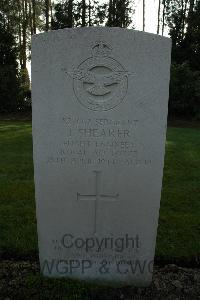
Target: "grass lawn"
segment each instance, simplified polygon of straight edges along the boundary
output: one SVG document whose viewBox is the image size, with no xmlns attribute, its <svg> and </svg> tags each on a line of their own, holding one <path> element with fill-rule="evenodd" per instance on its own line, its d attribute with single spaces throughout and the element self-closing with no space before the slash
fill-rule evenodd
<svg viewBox="0 0 200 300">
<path fill-rule="evenodd" d="M 197 128 L 181 128 L 169 127 L 167 134 L 166 153 L 163 185 L 156 254 L 156 255 L 165 259 L 172 258 L 180 258 L 185 259 L 196 258 L 200 256 L 200 151 L 200 130 Z M 0 252 L 12 257 L 36 256 L 38 252 L 37 247 L 36 222 L 34 196 L 32 148 L 31 123 L 20 121 L 1 121 L 0 124 Z"/>
</svg>

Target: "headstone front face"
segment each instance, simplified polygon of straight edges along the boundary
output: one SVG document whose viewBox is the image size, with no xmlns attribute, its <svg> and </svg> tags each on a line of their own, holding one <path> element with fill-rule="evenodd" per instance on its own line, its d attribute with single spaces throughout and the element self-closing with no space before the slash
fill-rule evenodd
<svg viewBox="0 0 200 300">
<path fill-rule="evenodd" d="M 151 282 L 160 200 L 163 170 L 167 114 L 171 43 L 169 39 L 151 34 L 118 28 L 81 28 L 59 30 L 34 36 L 32 44 L 32 81 L 34 160 L 38 232 L 41 269 L 44 275 L 54 277 L 70 277 L 144 286 Z"/>
</svg>

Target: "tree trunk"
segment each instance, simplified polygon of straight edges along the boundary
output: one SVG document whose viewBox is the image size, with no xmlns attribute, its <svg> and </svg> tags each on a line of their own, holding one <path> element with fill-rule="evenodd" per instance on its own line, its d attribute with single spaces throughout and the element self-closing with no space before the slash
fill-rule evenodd
<svg viewBox="0 0 200 300">
<path fill-rule="evenodd" d="M 109 0 L 108 16 L 108 23 L 107 21 L 108 26 L 112 26 L 113 20 L 113 13 L 112 15 L 113 7 L 113 1 L 111 0 Z"/>
<path fill-rule="evenodd" d="M 32 18 L 33 30 L 33 34 L 36 34 L 36 4 L 35 0 L 32 0 Z"/>
<path fill-rule="evenodd" d="M 89 14 L 89 26 L 92 26 L 91 13 L 91 0 L 89 0 L 89 8 L 88 6 Z"/>
<path fill-rule="evenodd" d="M 86 26 L 86 4 L 85 0 L 82 0 L 82 22 L 81 26 L 84 27 Z"/>
<path fill-rule="evenodd" d="M 45 0 L 45 31 L 48 31 L 49 29 L 49 13 L 50 5 L 49 0 Z"/>
<path fill-rule="evenodd" d="M 50 21 L 51 27 L 52 30 L 53 15 L 53 6 L 51 0 L 50 1 L 50 17 L 51 23 Z"/>
<path fill-rule="evenodd" d="M 113 0 L 113 11 L 112 9 L 113 13 L 113 25 L 111 26 L 118 26 L 116 25 L 117 19 L 117 0 Z"/>
<path fill-rule="evenodd" d="M 189 37 L 191 33 L 191 24 L 193 15 L 194 7 L 194 0 L 190 0 L 189 2 L 189 6 L 188 19 L 188 24 L 187 33 Z"/>
<path fill-rule="evenodd" d="M 157 34 L 159 34 L 160 30 L 160 16 L 161 4 L 161 0 L 159 0 L 158 11 L 158 19 L 157 23 L 158 21 L 157 26 Z"/>
<path fill-rule="evenodd" d="M 19 57 L 20 67 L 21 69 L 23 64 L 22 61 L 22 38 L 21 33 L 22 35 L 21 28 L 21 20 L 22 22 L 21 18 L 21 14 L 19 9 L 18 16 L 19 20 L 18 25 L 18 31 L 19 47 Z"/>
<path fill-rule="evenodd" d="M 69 27 L 72 28 L 74 24 L 73 23 L 73 0 L 69 0 L 68 9 L 68 13 L 69 23 Z"/>
<path fill-rule="evenodd" d="M 26 57 L 27 59 L 26 55 L 27 43 L 27 35 L 26 37 L 27 31 L 27 20 L 28 22 L 27 13 L 27 0 L 23 0 L 22 3 L 22 17 L 23 15 L 22 22 L 22 68 L 25 69 L 26 67 Z"/>
<path fill-rule="evenodd" d="M 182 21 L 181 19 L 182 23 L 181 34 L 183 40 L 185 33 L 185 24 L 186 18 L 187 8 L 188 0 L 182 0 L 181 3 L 181 7 Z"/>
<path fill-rule="evenodd" d="M 143 31 L 145 31 L 145 0 L 143 0 Z"/>
<path fill-rule="evenodd" d="M 166 0 L 163 0 L 163 8 L 162 23 L 162 37 L 164 35 L 165 21 L 165 16 L 166 4 Z"/>
<path fill-rule="evenodd" d="M 29 8 L 29 24 L 30 28 L 31 36 L 33 35 L 33 25 L 32 10 L 32 6 L 30 1 L 28 6 Z"/>
<path fill-rule="evenodd" d="M 183 10 L 182 25 L 182 38 L 184 38 L 185 32 L 185 26 L 186 16 L 187 8 L 188 0 L 185 0 L 185 3 L 183 3 Z"/>
</svg>

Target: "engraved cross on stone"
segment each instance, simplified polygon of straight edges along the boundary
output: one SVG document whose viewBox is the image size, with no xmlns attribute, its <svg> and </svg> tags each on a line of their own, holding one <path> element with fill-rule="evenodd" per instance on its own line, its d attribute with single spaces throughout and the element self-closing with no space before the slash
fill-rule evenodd
<svg viewBox="0 0 200 300">
<path fill-rule="evenodd" d="M 95 171 L 97 170 L 93 171 L 95 175 L 95 194 L 91 194 L 83 195 L 79 193 L 77 193 L 77 198 L 78 202 L 80 200 L 86 201 L 89 200 L 94 201 L 94 234 L 98 233 L 97 232 L 97 219 L 98 209 L 98 205 L 100 201 L 115 201 L 119 198 L 119 194 L 112 195 L 102 194 L 100 191 L 101 173 L 101 171 Z"/>
</svg>

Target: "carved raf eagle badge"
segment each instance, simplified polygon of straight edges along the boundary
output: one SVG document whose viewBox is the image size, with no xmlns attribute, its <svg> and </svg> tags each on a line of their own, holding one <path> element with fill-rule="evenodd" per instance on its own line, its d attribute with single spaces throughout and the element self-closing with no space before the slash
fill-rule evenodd
<svg viewBox="0 0 200 300">
<path fill-rule="evenodd" d="M 72 72 L 68 72 L 73 78 L 73 82 L 74 92 L 79 102 L 85 107 L 91 110 L 98 111 L 106 111 L 112 109 L 121 103 L 125 96 L 127 91 L 128 85 L 128 73 L 122 66 L 119 62 L 110 56 L 113 49 L 106 43 L 101 41 L 96 43 L 92 48 L 92 57 L 90 57 L 81 63 L 77 69 Z"/>
</svg>

